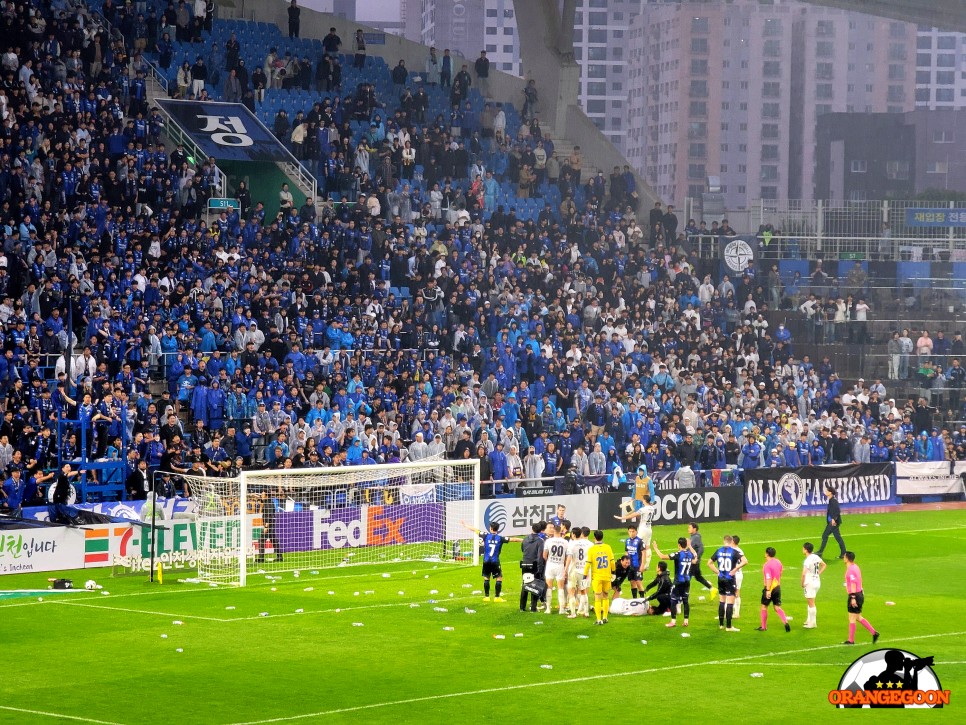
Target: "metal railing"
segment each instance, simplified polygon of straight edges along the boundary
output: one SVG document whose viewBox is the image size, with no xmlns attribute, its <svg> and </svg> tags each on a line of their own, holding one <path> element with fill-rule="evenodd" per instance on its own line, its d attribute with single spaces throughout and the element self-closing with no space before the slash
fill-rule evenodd
<svg viewBox="0 0 966 725">
<path fill-rule="evenodd" d="M 890 238 L 789 235 L 773 235 L 767 244 L 760 245 L 760 258 L 764 260 L 798 259 L 807 260 L 911 261 L 916 262 L 966 262 L 966 238 L 956 237 L 951 240 L 941 240 L 925 237 Z M 719 237 L 708 234 L 693 234 L 687 238 L 700 258 L 718 258 Z"/>
</svg>

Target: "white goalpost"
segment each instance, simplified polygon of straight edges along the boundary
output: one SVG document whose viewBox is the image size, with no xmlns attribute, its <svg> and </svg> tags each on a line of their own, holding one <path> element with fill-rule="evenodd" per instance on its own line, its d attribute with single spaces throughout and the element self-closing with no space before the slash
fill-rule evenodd
<svg viewBox="0 0 966 725">
<path fill-rule="evenodd" d="M 428 460 L 407 463 L 325 468 L 257 470 L 243 471 L 238 478 L 177 476 L 190 487 L 196 510 L 196 538 L 198 578 L 203 581 L 244 586 L 250 573 L 310 572 L 326 568 L 420 560 L 424 561 L 478 564 L 479 548 L 475 534 L 465 527 L 463 521 L 480 530 L 480 477 L 478 460 Z"/>
</svg>

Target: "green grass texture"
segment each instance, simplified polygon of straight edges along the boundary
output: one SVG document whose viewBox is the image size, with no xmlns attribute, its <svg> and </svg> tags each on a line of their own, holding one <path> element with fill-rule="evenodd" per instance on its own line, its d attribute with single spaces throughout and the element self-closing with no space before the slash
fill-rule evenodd
<svg viewBox="0 0 966 725">
<path fill-rule="evenodd" d="M 966 698 L 966 517 L 961 511 L 899 512 L 846 516 L 842 532 L 864 575 L 866 617 L 883 635 L 877 647 L 859 626 L 854 647 L 842 646 L 848 632 L 842 561 L 830 557 L 818 599 L 818 629 L 804 630 L 805 602 L 799 584 L 804 540 L 819 544 L 823 518 L 790 518 L 701 525 L 708 557 L 726 534 L 738 534 L 747 557 L 738 634 L 718 631 L 717 608 L 700 585 L 693 582 L 690 628 L 666 629 L 667 618 L 613 616 L 604 628 L 556 614 L 519 612 L 519 544 L 507 544 L 503 553 L 506 603 L 483 602 L 478 568 L 442 562 L 412 561 L 288 573 L 252 573 L 247 588 L 178 582 L 192 573 L 168 571 L 161 586 L 141 574 L 112 577 L 110 569 L 62 573 L 80 587 L 91 577 L 104 587 L 102 591 L 0 598 L 0 627 L 4 667 L 0 680 L 0 723 L 228 724 L 233 723 L 523 723 L 547 717 L 577 722 L 628 721 L 656 722 L 813 723 L 819 718 L 863 717 L 833 708 L 827 698 L 852 660 L 873 649 L 895 647 L 935 658 L 935 671 L 952 698 L 945 717 Z M 782 589 L 793 631 L 786 633 L 772 612 L 768 631 L 757 632 L 764 547 L 774 546 L 785 567 Z M 10 575 L 0 579 L 0 590 L 44 589 L 51 574 Z M 665 552 L 673 551 L 684 526 L 656 526 L 653 537 Z M 607 531 L 607 540 L 618 552 L 625 531 Z M 908 721 L 908 715 L 880 712 L 875 721 Z M 833 541 L 826 554 L 838 554 Z"/>
</svg>

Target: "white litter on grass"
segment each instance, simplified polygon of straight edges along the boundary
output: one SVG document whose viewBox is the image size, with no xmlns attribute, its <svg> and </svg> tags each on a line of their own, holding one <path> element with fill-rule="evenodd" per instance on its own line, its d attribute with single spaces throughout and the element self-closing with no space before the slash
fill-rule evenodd
<svg viewBox="0 0 966 725">
<path fill-rule="evenodd" d="M 373 590 L 365 590 L 364 594 L 367 595 L 371 595 L 375 594 L 375 591 Z"/>
<path fill-rule="evenodd" d="M 335 595 L 335 592 L 333 591 L 328 591 L 328 595 Z"/>
<path fill-rule="evenodd" d="M 476 610 L 468 608 L 464 608 L 464 612 L 467 614 L 475 614 L 476 612 Z"/>
<path fill-rule="evenodd" d="M 293 572 L 293 575 L 295 578 L 299 578 L 300 576 L 300 571 L 297 570 Z"/>
<path fill-rule="evenodd" d="M 868 524 L 863 523 L 859 525 L 861 526 L 859 527 L 868 527 Z M 755 674 L 751 675 L 754 676 L 754 675 Z"/>
<path fill-rule="evenodd" d="M 641 644 L 644 645 L 648 644 L 647 643 L 647 640 L 641 640 Z"/>
<path fill-rule="evenodd" d="M 416 603 L 410 603 L 410 608 L 419 608 L 420 606 L 420 604 Z"/>
<path fill-rule="evenodd" d="M 271 587 L 270 590 L 272 592 L 276 592 L 277 590 L 277 588 L 275 587 Z"/>
<path fill-rule="evenodd" d="M 434 607 L 434 612 L 443 613 L 449 612 L 448 611 L 448 609 L 443 607 Z"/>
<path fill-rule="evenodd" d="M 110 594 L 110 592 L 108 591 L 103 591 L 100 593 L 104 596 L 109 596 Z"/>
<path fill-rule="evenodd" d="M 261 617 L 265 617 L 269 616 L 269 613 L 267 612 L 260 612 L 259 615 Z"/>
<path fill-rule="evenodd" d="M 389 573 L 383 573 L 381 577 L 387 579 L 391 577 L 391 574 Z"/>
<path fill-rule="evenodd" d="M 681 636 L 684 638 L 689 638 L 690 636 L 690 634 L 685 632 L 684 634 L 683 632 Z"/>
<path fill-rule="evenodd" d="M 183 648 L 177 648 L 176 651 L 178 653 L 183 653 Z"/>
<path fill-rule="evenodd" d="M 434 589 L 433 589 L 429 591 L 430 596 L 431 595 L 435 595 L 438 594 L 438 590 Z"/>
<path fill-rule="evenodd" d="M 874 526 L 878 527 L 882 525 L 880 523 L 876 523 L 875 522 Z"/>
<path fill-rule="evenodd" d="M 360 594 L 361 593 L 357 591 L 353 593 L 353 596 L 359 596 Z"/>
<path fill-rule="evenodd" d="M 303 613 L 304 611 L 304 609 L 303 608 L 299 608 L 295 610 L 295 613 Z"/>
<path fill-rule="evenodd" d="M 162 639 L 167 639 L 168 637 L 168 635 L 166 634 L 161 634 L 160 637 Z"/>
<path fill-rule="evenodd" d="M 399 591 L 396 593 L 400 596 L 404 596 L 405 594 L 405 592 L 403 591 Z"/>
<path fill-rule="evenodd" d="M 887 606 L 895 606 L 895 602 L 891 601 L 886 601 L 884 604 Z"/>
<path fill-rule="evenodd" d="M 359 622 L 354 622 L 353 621 L 352 626 L 357 627 L 363 627 L 364 625 L 363 623 Z"/>
<path fill-rule="evenodd" d="M 452 592 L 448 594 L 449 598 L 453 598 L 455 596 Z"/>
<path fill-rule="evenodd" d="M 543 625 L 543 621 L 536 621 L 535 620 L 534 625 L 538 626 L 539 625 Z"/>
<path fill-rule="evenodd" d="M 463 583 L 461 588 L 468 589 L 472 588 L 472 584 L 467 583 Z"/>
<path fill-rule="evenodd" d="M 764 674 L 759 672 L 754 672 L 756 673 L 752 673 L 749 675 L 753 678 L 761 678 L 765 675 Z"/>
<path fill-rule="evenodd" d="M 699 596 L 698 600 L 701 601 L 706 601 L 706 597 L 703 596 Z"/>
<path fill-rule="evenodd" d="M 307 587 L 303 589 L 303 591 L 308 592 L 314 591 L 314 587 Z"/>
<path fill-rule="evenodd" d="M 577 639 L 589 639 L 589 637 L 590 636 L 581 634 L 582 635 L 577 635 Z"/>
<path fill-rule="evenodd" d="M 429 601 L 428 599 L 428 603 L 433 604 L 437 603 L 437 600 L 433 599 L 430 599 Z"/>
<path fill-rule="evenodd" d="M 549 664 L 542 664 L 541 667 L 542 669 L 551 670 L 553 669 L 553 665 Z"/>
<path fill-rule="evenodd" d="M 175 620 L 171 623 L 174 625 L 183 625 L 183 621 L 179 620 Z"/>
<path fill-rule="evenodd" d="M 473 595 L 479 595 L 483 593 L 482 590 L 474 590 L 470 593 Z"/>
<path fill-rule="evenodd" d="M 227 611 L 229 612 L 233 610 L 235 608 L 233 607 L 225 607 L 225 611 Z"/>
<path fill-rule="evenodd" d="M 503 640 L 505 639 L 505 635 L 499 634 L 495 634 L 494 633 L 493 638 L 499 640 Z"/>
<path fill-rule="evenodd" d="M 319 573 L 319 571 L 317 570 L 312 570 L 310 573 L 313 575 L 318 575 Z"/>
<path fill-rule="evenodd" d="M 412 571 L 412 575 L 416 575 L 417 573 L 416 571 Z"/>
<path fill-rule="evenodd" d="M 514 636 L 516 638 L 521 638 L 525 635 L 522 633 L 515 633 Z"/>
<path fill-rule="evenodd" d="M 256 574 L 265 574 L 265 570 L 263 569 L 258 569 L 256 572 Z"/>
<path fill-rule="evenodd" d="M 336 608 L 335 611 L 336 613 L 340 613 L 341 611 L 341 609 L 340 608 Z"/>
<path fill-rule="evenodd" d="M 38 602 L 42 602 L 44 601 L 43 597 L 38 597 Z"/>
<path fill-rule="evenodd" d="M 209 585 L 210 587 L 215 588 L 219 586 L 218 583 L 214 582 L 210 582 Z"/>
<path fill-rule="evenodd" d="M 429 579 L 429 575 L 427 574 L 428 575 L 424 575 L 424 579 Z M 414 573 L 415 575 L 415 572 Z"/>
<path fill-rule="evenodd" d="M 443 627 L 443 631 L 455 631 L 455 628 L 450 626 L 446 626 L 448 627 Z"/>
</svg>

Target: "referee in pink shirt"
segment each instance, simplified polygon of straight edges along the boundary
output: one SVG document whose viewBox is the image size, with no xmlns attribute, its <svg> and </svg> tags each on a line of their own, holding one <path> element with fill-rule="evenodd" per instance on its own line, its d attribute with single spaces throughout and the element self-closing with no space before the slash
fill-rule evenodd
<svg viewBox="0 0 966 725">
<path fill-rule="evenodd" d="M 855 553 L 847 550 L 843 556 L 846 562 L 845 581 L 848 597 L 847 608 L 849 615 L 849 628 L 848 639 L 842 644 L 849 645 L 855 645 L 856 622 L 860 624 L 872 634 L 872 643 L 876 644 L 880 634 L 862 615 L 864 599 L 861 570 L 855 563 Z"/>
</svg>

